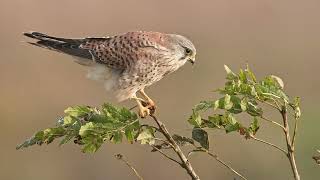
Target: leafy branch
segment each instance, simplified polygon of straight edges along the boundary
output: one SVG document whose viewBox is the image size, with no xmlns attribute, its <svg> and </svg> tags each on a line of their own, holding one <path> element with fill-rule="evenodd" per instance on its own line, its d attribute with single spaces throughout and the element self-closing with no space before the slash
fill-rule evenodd
<svg viewBox="0 0 320 180">
<path fill-rule="evenodd" d="M 193 133 L 201 131 L 205 135 L 207 129 L 223 129 L 227 133 L 236 132 L 248 139 L 252 139 L 256 141 L 267 145 L 277 149 L 286 155 L 290 163 L 295 180 L 299 180 L 300 176 L 297 168 L 294 151 L 299 119 L 301 115 L 300 106 L 300 100 L 298 97 L 291 100 L 286 94 L 284 90 L 284 84 L 280 77 L 272 75 L 267 76 L 261 80 L 258 80 L 248 66 L 243 70 L 241 68 L 238 74 L 234 73 L 229 67 L 225 66 L 227 74 L 225 86 L 216 91 L 224 96 L 215 101 L 202 101 L 194 107 L 193 112 L 188 121 L 190 124 L 194 126 Z M 258 138 L 255 136 L 259 129 L 260 129 L 259 120 L 263 120 L 281 128 L 283 131 L 286 139 L 287 151 L 274 144 Z M 265 113 L 261 105 L 263 104 L 267 105 L 276 110 L 280 113 L 282 120 L 282 124 L 276 121 L 271 120 L 265 116 Z M 246 114 L 251 120 L 250 126 L 245 126 L 237 117 L 238 114 Z M 293 113 L 294 129 L 291 136 L 289 129 L 288 111 L 292 110 Z M 207 137 L 202 137 L 202 147 L 208 149 L 209 145 L 204 142 L 208 142 Z M 212 110 L 210 115 L 206 118 L 202 117 L 204 113 L 209 110 Z"/>
<path fill-rule="evenodd" d="M 273 75 L 267 76 L 261 80 L 258 80 L 248 66 L 237 74 L 233 72 L 226 65 L 225 67 L 227 74 L 225 86 L 217 90 L 222 96 L 220 99 L 202 101 L 193 108 L 191 116 L 188 120 L 189 124 L 193 127 L 191 137 L 186 137 L 176 134 L 171 135 L 163 122 L 162 122 L 153 114 L 149 115 L 153 123 L 147 124 L 143 124 L 137 114 L 131 111 L 133 108 L 129 109 L 116 107 L 110 104 L 104 104 L 99 108 L 84 106 L 80 106 L 70 107 L 65 110 L 65 115 L 57 120 L 56 126 L 38 131 L 29 139 L 17 146 L 17 149 L 26 148 L 30 146 L 36 145 L 51 144 L 55 139 L 60 139 L 60 145 L 72 142 L 80 146 L 83 153 L 95 153 L 105 142 L 116 143 L 120 143 L 126 140 L 132 144 L 137 142 L 152 148 L 151 152 L 158 152 L 165 158 L 177 164 L 186 171 L 191 178 L 195 180 L 200 179 L 189 160 L 190 155 L 196 153 L 205 153 L 220 163 L 239 177 L 246 180 L 246 178 L 225 162 L 210 150 L 209 137 L 207 130 L 222 130 L 228 133 L 235 132 L 247 139 L 262 143 L 278 150 L 284 154 L 288 159 L 295 179 L 299 180 L 300 178 L 295 159 L 295 147 L 298 128 L 298 123 L 301 115 L 299 98 L 290 99 L 286 94 L 284 90 L 284 82 L 278 77 Z M 259 122 L 262 120 L 282 129 L 285 136 L 287 148 L 286 150 L 277 145 L 262 139 L 255 137 L 260 127 Z M 263 104 L 274 109 L 281 114 L 282 122 L 269 119 L 262 107 Z M 130 167 L 138 178 L 142 179 L 134 167 L 121 155 L 115 156 Z M 186 145 L 190 145 L 194 148 L 186 155 L 181 147 Z M 294 121 L 293 132 L 289 132 L 289 119 Z M 238 117 L 239 114 L 245 114 L 247 118 L 241 121 Z M 167 154 L 169 149 L 174 152 L 176 156 L 172 157 Z M 320 156 L 313 156 L 317 163 Z"/>
</svg>

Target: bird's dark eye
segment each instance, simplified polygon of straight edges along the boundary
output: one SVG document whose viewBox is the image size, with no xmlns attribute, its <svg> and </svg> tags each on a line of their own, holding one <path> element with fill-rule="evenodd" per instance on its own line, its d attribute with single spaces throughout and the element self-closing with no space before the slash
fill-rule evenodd
<svg viewBox="0 0 320 180">
<path fill-rule="evenodd" d="M 188 48 L 185 48 L 185 51 L 187 55 L 190 55 L 192 52 L 192 50 Z"/>
</svg>

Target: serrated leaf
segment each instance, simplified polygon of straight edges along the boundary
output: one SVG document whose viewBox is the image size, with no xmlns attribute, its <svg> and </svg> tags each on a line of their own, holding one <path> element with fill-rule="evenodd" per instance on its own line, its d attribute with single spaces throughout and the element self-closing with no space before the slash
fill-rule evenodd
<svg viewBox="0 0 320 180">
<path fill-rule="evenodd" d="M 261 116 L 263 113 L 263 111 L 261 107 L 258 107 L 258 105 L 256 101 L 252 100 L 251 100 L 247 102 L 247 111 L 246 111 L 249 115 L 254 116 Z"/>
<path fill-rule="evenodd" d="M 121 143 L 122 141 L 123 134 L 122 131 L 116 131 L 111 134 L 113 135 L 112 142 L 114 143 Z"/>
<path fill-rule="evenodd" d="M 153 128 L 149 127 L 145 128 L 140 133 L 137 138 L 137 140 L 141 142 L 141 144 L 148 144 L 152 145 L 155 144 L 155 139 L 154 139 L 155 137 Z"/>
<path fill-rule="evenodd" d="M 199 113 L 194 111 L 193 112 L 193 113 L 188 120 L 188 122 L 192 125 L 196 127 L 200 127 L 202 123 L 202 119 Z"/>
<path fill-rule="evenodd" d="M 242 99 L 240 104 L 241 108 L 242 111 L 246 111 L 247 109 L 247 101 L 244 97 L 244 99 Z"/>
<path fill-rule="evenodd" d="M 136 134 L 136 132 L 133 126 L 130 126 L 126 128 L 125 131 L 125 135 L 128 141 L 132 143 L 134 141 Z"/>
<path fill-rule="evenodd" d="M 194 128 L 192 132 L 192 137 L 195 141 L 199 142 L 202 147 L 208 150 L 209 148 L 209 141 L 207 132 L 200 128 Z"/>
<path fill-rule="evenodd" d="M 227 77 L 225 77 L 229 80 L 233 80 L 238 78 L 236 74 L 232 72 L 230 68 L 226 65 L 224 65 L 225 70 L 227 74 Z"/>
<path fill-rule="evenodd" d="M 236 124 L 227 124 L 225 127 L 226 134 L 227 133 L 229 133 L 234 131 L 238 131 L 240 128 L 240 124 L 238 123 L 234 123 Z"/>
<path fill-rule="evenodd" d="M 62 118 L 62 123 L 63 121 L 62 125 L 67 126 L 72 125 L 76 120 L 70 116 L 66 116 Z"/>
<path fill-rule="evenodd" d="M 247 63 L 245 71 L 251 79 L 253 82 L 257 82 L 257 80 L 254 74 L 250 69 L 248 64 Z"/>
<path fill-rule="evenodd" d="M 254 136 L 260 127 L 258 123 L 258 121 L 257 117 L 254 117 L 254 118 L 249 127 L 250 132 L 251 132 Z"/>
<path fill-rule="evenodd" d="M 93 153 L 97 151 L 103 143 L 103 139 L 100 137 L 95 137 L 89 136 L 84 138 L 80 141 L 83 143 L 82 150 L 82 152 L 87 153 Z"/>
<path fill-rule="evenodd" d="M 269 76 L 272 78 L 277 82 L 278 86 L 282 89 L 284 89 L 284 84 L 283 80 L 279 77 L 274 75 Z"/>
<path fill-rule="evenodd" d="M 92 109 L 90 107 L 86 106 L 76 106 L 74 107 L 69 107 L 64 111 L 67 115 L 75 117 L 81 117 L 86 115 L 90 113 L 91 111 L 92 113 Z"/>
<path fill-rule="evenodd" d="M 239 75 L 239 79 L 241 82 L 242 83 L 247 83 L 247 76 L 245 72 L 241 69 L 240 70 Z"/>
<path fill-rule="evenodd" d="M 208 116 L 208 122 L 205 123 L 205 126 L 211 128 L 219 128 L 225 124 L 222 123 L 224 123 L 222 119 L 222 115 L 216 114 L 212 115 L 214 116 Z"/>
<path fill-rule="evenodd" d="M 230 101 L 231 97 L 229 94 L 226 94 L 224 98 L 224 102 L 222 103 L 224 103 L 224 107 L 223 108 L 227 110 L 231 109 L 233 105 L 234 104 Z"/>
<path fill-rule="evenodd" d="M 198 112 L 199 111 L 206 111 L 206 110 L 214 107 L 214 102 L 210 101 L 202 101 L 194 107 L 194 111 Z"/>
<path fill-rule="evenodd" d="M 233 115 L 229 113 L 228 112 L 225 116 L 226 120 L 225 123 L 225 127 L 226 133 L 229 133 L 234 131 L 238 131 L 240 127 L 240 125 Z"/>
</svg>

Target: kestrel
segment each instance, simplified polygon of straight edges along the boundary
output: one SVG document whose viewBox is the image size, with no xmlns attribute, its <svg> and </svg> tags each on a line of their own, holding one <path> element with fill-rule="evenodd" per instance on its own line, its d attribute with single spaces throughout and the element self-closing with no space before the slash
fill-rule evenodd
<svg viewBox="0 0 320 180">
<path fill-rule="evenodd" d="M 24 33 L 24 35 L 37 40 L 36 42 L 30 42 L 31 44 L 73 56 L 76 62 L 89 67 L 88 78 L 104 82 L 105 88 L 110 91 L 114 92 L 118 100 L 121 101 L 128 99 L 135 99 L 139 108 L 139 116 L 144 117 L 155 111 L 155 102 L 145 93 L 144 89 L 149 86 L 158 81 L 168 74 L 172 73 L 189 61 L 194 64 L 195 60 L 196 50 L 192 42 L 185 37 L 180 35 L 155 32 L 150 32 L 136 31 L 109 37 L 70 39 L 50 36 L 37 32 Z M 139 91 L 144 99 L 136 97 Z"/>
</svg>

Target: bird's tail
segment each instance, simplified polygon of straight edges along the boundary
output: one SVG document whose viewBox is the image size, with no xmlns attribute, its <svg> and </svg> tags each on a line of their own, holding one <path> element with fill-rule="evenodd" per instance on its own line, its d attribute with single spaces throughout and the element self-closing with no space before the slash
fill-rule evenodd
<svg viewBox="0 0 320 180">
<path fill-rule="evenodd" d="M 35 42 L 28 42 L 31 44 L 36 46 L 45 48 L 63 53 L 81 58 L 90 59 L 92 60 L 92 56 L 89 50 L 87 49 L 80 48 L 80 44 L 86 43 L 87 39 L 69 39 L 50 36 L 49 36 L 45 34 L 37 32 L 27 32 L 29 33 L 24 33 L 25 36 L 38 40 Z"/>
</svg>

